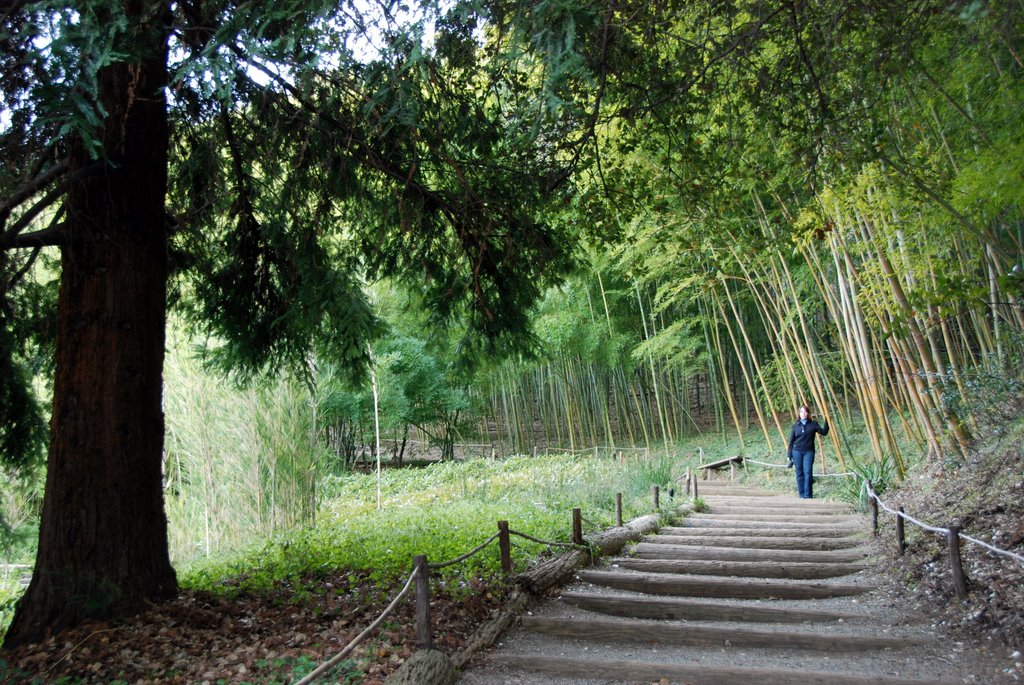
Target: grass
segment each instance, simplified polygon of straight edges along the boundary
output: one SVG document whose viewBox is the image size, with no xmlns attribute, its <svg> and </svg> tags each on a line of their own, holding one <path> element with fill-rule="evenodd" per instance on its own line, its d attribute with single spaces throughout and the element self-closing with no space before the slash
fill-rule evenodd
<svg viewBox="0 0 1024 685">
<path fill-rule="evenodd" d="M 669 486 L 672 474 L 671 457 L 628 463 L 561 455 L 440 463 L 418 469 L 389 469 L 381 475 L 382 507 L 376 509 L 377 476 L 354 473 L 329 478 L 321 487 L 323 501 L 316 525 L 278 534 L 264 544 L 186 565 L 179 573 L 184 587 L 231 592 L 264 589 L 284 580 L 294 583 L 311 574 L 342 569 L 364 573 L 385 588 L 409 572 L 413 555 L 426 554 L 431 563 L 451 559 L 481 544 L 497 530 L 497 520 L 508 520 L 512 529 L 546 540 L 565 542 L 571 537 L 571 509 L 579 506 L 590 527 L 614 526 L 616 492 L 623 493 L 624 519 L 651 512 L 650 485 Z M 496 545 L 462 563 L 439 572 L 439 578 L 452 589 L 469 588 L 469 578 L 498 574 L 500 562 Z M 513 537 L 513 563 L 522 569 L 544 546 Z M 236 581 L 225 585 L 226 577 Z"/>
</svg>

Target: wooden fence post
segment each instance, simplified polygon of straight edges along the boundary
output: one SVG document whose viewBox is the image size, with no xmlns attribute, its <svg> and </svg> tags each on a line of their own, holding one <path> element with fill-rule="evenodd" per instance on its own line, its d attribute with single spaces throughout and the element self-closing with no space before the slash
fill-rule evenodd
<svg viewBox="0 0 1024 685">
<path fill-rule="evenodd" d="M 415 555 L 414 560 L 414 567 L 418 572 L 415 580 L 416 600 L 416 618 L 417 638 L 421 648 L 428 649 L 432 647 L 432 636 L 430 610 L 429 579 L 429 569 L 426 555 Z"/>
<path fill-rule="evenodd" d="M 507 520 L 498 521 L 499 539 L 498 537 L 501 560 L 501 567 L 504 573 L 508 574 L 512 572 L 512 567 L 509 526 Z"/>
<path fill-rule="evenodd" d="M 900 555 L 904 554 L 906 548 L 904 526 L 904 520 L 902 515 L 904 511 L 903 507 L 899 507 L 896 522 L 896 533 L 898 550 Z"/>
<path fill-rule="evenodd" d="M 735 462 L 730 462 L 730 480 L 735 480 L 736 472 Z"/>
<path fill-rule="evenodd" d="M 622 493 L 616 493 L 615 498 L 616 524 L 620 528 L 623 524 Z"/>
<path fill-rule="evenodd" d="M 957 596 L 962 601 L 967 600 L 967 593 L 966 582 L 963 570 L 960 549 L 960 527 L 954 524 L 949 526 L 949 530 L 947 536 L 949 552 L 949 557 L 952 571 L 954 586 Z"/>
<path fill-rule="evenodd" d="M 572 542 L 575 544 L 583 544 L 582 525 L 582 517 L 580 508 L 573 508 L 572 513 Z"/>
<path fill-rule="evenodd" d="M 538 450 L 537 446 L 534 446 L 532 450 L 533 457 L 536 458 L 537 456 Z"/>
<path fill-rule="evenodd" d="M 698 479 L 694 478 L 692 482 L 692 489 L 693 491 L 692 496 L 695 501 L 698 497 Z"/>
<path fill-rule="evenodd" d="M 656 510 L 660 509 L 660 487 L 657 485 L 653 485 L 651 489 L 654 509 Z"/>
</svg>

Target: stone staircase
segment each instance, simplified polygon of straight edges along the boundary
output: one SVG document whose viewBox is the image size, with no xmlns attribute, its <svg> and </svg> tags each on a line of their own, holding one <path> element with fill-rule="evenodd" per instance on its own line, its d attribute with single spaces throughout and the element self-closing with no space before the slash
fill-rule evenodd
<svg viewBox="0 0 1024 685">
<path fill-rule="evenodd" d="M 956 662 L 955 646 L 942 642 L 927 626 L 903 625 L 907 611 L 878 591 L 871 579 L 873 541 L 866 535 L 867 523 L 845 504 L 783 496 L 774 493 L 711 481 L 700 485 L 709 512 L 689 515 L 680 527 L 663 528 L 634 547 L 632 556 L 608 559 L 599 567 L 578 572 L 578 581 L 528 616 L 480 666 L 463 673 L 463 685 L 639 683 L 830 685 L 956 683 L 970 681 L 971 674 Z"/>
</svg>

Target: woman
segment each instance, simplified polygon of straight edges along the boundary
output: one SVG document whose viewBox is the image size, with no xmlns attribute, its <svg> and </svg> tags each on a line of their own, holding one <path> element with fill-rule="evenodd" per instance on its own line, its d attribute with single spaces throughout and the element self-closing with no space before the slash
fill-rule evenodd
<svg viewBox="0 0 1024 685">
<path fill-rule="evenodd" d="M 809 407 L 805 405 L 799 408 L 799 420 L 792 426 L 788 449 L 789 467 L 795 467 L 798 495 L 802 498 L 812 498 L 812 485 L 813 479 L 812 472 L 815 453 L 815 434 L 827 435 L 829 430 L 827 421 L 823 419 L 823 425 L 819 425 L 812 417 Z"/>
</svg>

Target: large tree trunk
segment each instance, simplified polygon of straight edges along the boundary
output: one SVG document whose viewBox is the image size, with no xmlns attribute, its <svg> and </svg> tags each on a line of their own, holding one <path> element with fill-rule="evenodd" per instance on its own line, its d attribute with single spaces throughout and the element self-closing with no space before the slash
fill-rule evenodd
<svg viewBox="0 0 1024 685">
<path fill-rule="evenodd" d="M 37 560 L 31 584 L 19 603 L 4 646 L 36 641 L 83 620 L 128 614 L 145 606 L 148 600 L 172 597 L 178 584 L 169 559 L 161 473 L 164 427 L 161 403 L 167 273 L 167 231 L 164 208 L 166 189 L 169 133 L 166 98 L 166 13 L 160 4 L 128 1 L 129 16 L 139 17 L 140 63 L 106 66 L 99 74 L 100 99 L 108 115 L 103 132 L 104 169 L 84 176 L 67 197 L 69 241 L 63 248 L 51 441 Z M 72 173 L 93 163 L 81 143 L 72 152 Z"/>
</svg>

